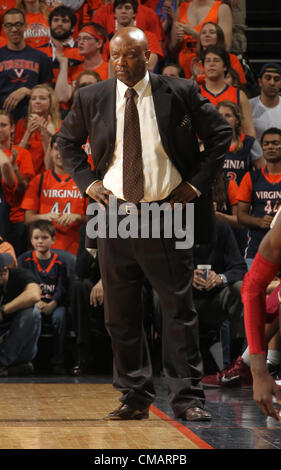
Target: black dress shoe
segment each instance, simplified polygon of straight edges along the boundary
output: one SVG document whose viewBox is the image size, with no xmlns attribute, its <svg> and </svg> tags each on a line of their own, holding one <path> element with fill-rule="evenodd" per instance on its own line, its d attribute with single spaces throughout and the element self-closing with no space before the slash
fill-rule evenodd
<svg viewBox="0 0 281 470">
<path fill-rule="evenodd" d="M 197 407 L 194 407 L 186 409 L 183 416 L 181 416 L 181 419 L 188 421 L 210 421 L 212 418 L 211 414 L 205 410 L 201 408 Z"/>
<path fill-rule="evenodd" d="M 122 404 L 120 407 L 113 411 L 108 415 L 108 418 L 112 420 L 135 420 L 148 419 L 149 417 L 149 407 L 141 410 L 134 408 L 127 404 Z"/>
</svg>

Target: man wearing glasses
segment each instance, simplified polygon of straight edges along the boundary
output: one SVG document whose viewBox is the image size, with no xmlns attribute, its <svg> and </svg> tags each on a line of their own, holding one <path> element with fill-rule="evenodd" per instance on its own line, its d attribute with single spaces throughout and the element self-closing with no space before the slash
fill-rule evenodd
<svg viewBox="0 0 281 470">
<path fill-rule="evenodd" d="M 28 101 L 32 88 L 38 84 L 51 82 L 52 76 L 52 71 L 49 58 L 43 53 L 25 44 L 24 33 L 26 25 L 24 13 L 20 9 L 12 8 L 7 11 L 3 16 L 3 21 L 2 25 L 8 38 L 8 44 L 0 49 L 0 107 L 11 113 L 16 121 L 27 114 Z"/>
</svg>

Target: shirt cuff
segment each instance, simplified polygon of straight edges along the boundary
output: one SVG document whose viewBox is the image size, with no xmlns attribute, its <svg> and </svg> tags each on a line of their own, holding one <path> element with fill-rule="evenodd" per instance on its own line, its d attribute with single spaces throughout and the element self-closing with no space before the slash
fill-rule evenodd
<svg viewBox="0 0 281 470">
<path fill-rule="evenodd" d="M 223 274 L 219 274 L 220 277 L 221 275 L 222 281 L 222 285 L 224 285 L 228 283 L 226 276 Z"/>
<path fill-rule="evenodd" d="M 88 196 L 89 194 L 88 193 L 91 187 L 98 181 L 101 181 L 99 180 L 94 180 L 86 189 L 86 191 L 85 191 Z"/>
<path fill-rule="evenodd" d="M 197 194 L 198 197 L 200 197 L 202 193 L 195 187 L 189 182 L 187 182 L 194 190 Z"/>
</svg>

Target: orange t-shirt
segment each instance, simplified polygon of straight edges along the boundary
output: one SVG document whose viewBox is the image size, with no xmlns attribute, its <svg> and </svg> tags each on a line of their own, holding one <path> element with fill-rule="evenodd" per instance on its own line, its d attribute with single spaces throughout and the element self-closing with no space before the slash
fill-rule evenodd
<svg viewBox="0 0 281 470">
<path fill-rule="evenodd" d="M 49 26 L 48 19 L 43 13 L 35 13 L 37 14 L 30 13 L 26 13 L 26 28 L 24 34 L 24 38 L 27 45 L 34 48 L 38 48 L 50 40 L 50 30 Z"/>
<path fill-rule="evenodd" d="M 2 37 L 0 37 L 0 48 L 6 46 L 8 42 L 8 40 L 6 38 Z"/>
<path fill-rule="evenodd" d="M 104 61 L 101 65 L 94 69 L 90 69 L 93 71 L 97 72 L 100 76 L 102 80 L 107 80 L 108 78 L 108 62 L 106 62 Z M 72 71 L 69 76 L 70 81 L 74 84 L 74 83 L 77 79 L 78 76 L 81 72 L 87 70 L 83 68 L 83 63 L 82 63 L 76 67 L 75 70 Z"/>
<path fill-rule="evenodd" d="M 41 136 L 38 130 L 35 130 L 31 135 L 29 140 L 28 149 L 31 154 L 33 162 L 34 170 L 36 175 L 40 173 L 45 170 L 44 159 L 45 154 Z M 26 118 L 22 118 L 17 122 L 16 126 L 14 140 L 15 144 L 19 144 L 21 141 L 25 133 L 27 125 Z"/>
<path fill-rule="evenodd" d="M 87 200 L 83 198 L 77 186 L 72 178 L 67 174 L 59 175 L 52 170 L 48 170 L 43 173 L 34 177 L 31 182 L 25 194 L 21 207 L 25 210 L 32 210 L 39 214 L 45 214 L 51 212 L 55 212 L 59 214 L 86 214 Z M 56 230 L 56 239 L 53 248 L 65 250 L 77 254 L 79 243 L 79 223 L 73 223 L 69 226 L 62 226 L 54 222 Z"/>
<path fill-rule="evenodd" d="M 6 199 L 11 208 L 10 211 L 10 221 L 13 223 L 20 222 L 24 222 L 24 211 L 20 208 L 23 197 L 23 195 L 18 192 L 18 178 L 16 177 L 15 185 L 11 189 L 6 185 L 2 177 L 1 181 L 5 196 Z M 13 149 L 17 150 L 17 156 L 14 164 L 18 167 L 20 173 L 29 181 L 35 176 L 32 159 L 31 155 L 29 151 L 23 148 L 14 145 Z M 12 154 L 10 149 L 3 150 L 7 156 L 11 159 Z"/>
<path fill-rule="evenodd" d="M 190 2 L 182 2 L 179 8 L 179 12 L 178 21 L 181 23 L 186 23 L 193 27 L 197 32 L 200 32 L 204 23 L 209 22 L 218 23 L 218 14 L 219 8 L 223 1 L 214 1 L 214 2 L 205 18 L 204 18 L 200 24 L 196 25 L 191 24 L 188 19 L 188 9 L 190 5 Z M 179 65 L 185 70 L 190 68 L 190 55 L 196 53 L 197 40 L 190 35 L 185 35 L 181 50 L 179 53 L 178 58 Z"/>
</svg>

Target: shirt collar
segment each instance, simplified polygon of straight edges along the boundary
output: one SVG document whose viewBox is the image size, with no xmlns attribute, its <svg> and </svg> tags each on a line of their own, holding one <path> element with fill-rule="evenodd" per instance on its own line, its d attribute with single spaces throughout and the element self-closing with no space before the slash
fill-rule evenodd
<svg viewBox="0 0 281 470">
<path fill-rule="evenodd" d="M 134 88 L 137 93 L 139 98 L 143 95 L 149 83 L 150 83 L 148 70 L 146 74 L 142 80 L 135 84 L 133 88 Z M 128 88 L 129 87 L 118 79 L 117 80 L 117 89 L 120 99 L 124 98 L 125 93 Z"/>
</svg>

